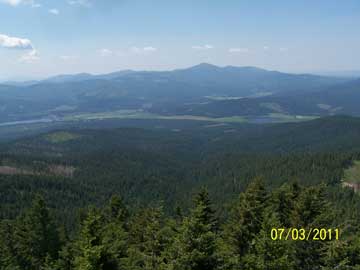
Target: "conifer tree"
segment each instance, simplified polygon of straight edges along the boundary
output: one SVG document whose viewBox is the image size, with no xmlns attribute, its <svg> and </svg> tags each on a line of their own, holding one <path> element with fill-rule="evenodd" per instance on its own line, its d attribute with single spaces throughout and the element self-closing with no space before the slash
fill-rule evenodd
<svg viewBox="0 0 360 270">
<path fill-rule="evenodd" d="M 45 265 L 45 263 L 57 259 L 61 244 L 58 230 L 51 217 L 48 209 L 46 206 L 44 201 L 41 196 L 36 196 L 31 207 L 17 222 L 15 229 L 14 236 L 17 243 L 16 248 L 16 253 L 18 257 L 18 264 L 21 269 L 39 269 Z"/>
<path fill-rule="evenodd" d="M 63 246 L 59 253 L 59 257 L 57 261 L 52 265 L 49 268 L 52 270 L 72 270 L 76 267 L 74 265 L 75 255 L 78 251 L 78 250 L 74 245 L 74 243 L 69 240 L 68 240 L 67 244 Z"/>
<path fill-rule="evenodd" d="M 122 222 L 125 227 L 125 225 L 129 216 L 129 211 L 123 201 L 121 197 L 115 195 L 113 196 L 112 196 L 108 205 L 106 209 L 105 210 L 106 216 L 109 222 L 115 221 L 118 222 Z"/>
<path fill-rule="evenodd" d="M 181 229 L 179 234 L 174 242 L 172 260 L 169 268 L 177 270 L 210 270 L 217 269 L 218 264 L 217 259 L 216 234 L 215 230 L 216 226 L 216 220 L 214 216 L 214 211 L 212 208 L 208 193 L 206 190 L 202 190 L 195 198 L 195 207 L 191 212 L 190 216 L 184 219 Z"/>
<path fill-rule="evenodd" d="M 321 185 L 322 186 L 310 187 L 304 190 L 300 195 L 296 204 L 293 217 L 294 217 L 293 225 L 297 228 L 303 228 L 308 231 L 311 229 L 316 229 L 327 228 L 333 218 L 331 209 L 325 195 L 325 186 Z M 307 270 L 317 270 L 324 266 L 324 257 L 323 255 L 326 250 L 327 242 L 325 241 L 299 241 L 295 247 L 296 254 L 295 258 L 297 268 L 301 268 Z"/>
<path fill-rule="evenodd" d="M 0 224 L 0 269 L 9 269 L 20 270 L 20 268 L 18 264 L 19 259 L 16 249 L 16 244 L 17 244 L 13 236 L 14 234 L 14 222 L 8 221 L 2 221 Z"/>
<path fill-rule="evenodd" d="M 300 188 L 296 182 L 291 184 L 285 184 L 278 189 L 274 191 L 273 195 L 271 200 L 272 210 L 276 212 L 280 223 L 282 227 L 287 228 L 291 227 L 293 219 L 293 216 L 295 208 L 295 203 L 300 193 Z"/>
<path fill-rule="evenodd" d="M 240 195 L 239 199 L 234 205 L 230 214 L 228 222 L 225 225 L 221 242 L 221 250 L 224 269 L 240 269 L 242 266 L 242 259 L 251 249 L 254 242 L 252 241 L 256 238 L 262 227 L 264 210 L 266 205 L 267 195 L 263 182 L 261 178 L 257 178 L 252 182 L 250 183 L 246 191 Z"/>
<path fill-rule="evenodd" d="M 130 230 L 130 237 L 128 265 L 129 269 L 142 269 L 155 270 L 162 269 L 165 263 L 164 258 L 164 253 L 169 242 L 164 232 L 163 215 L 162 206 L 157 208 L 147 208 L 138 213 L 135 218 L 131 223 Z"/>
<path fill-rule="evenodd" d="M 295 270 L 294 265 L 294 261 L 293 254 L 294 256 L 293 247 L 294 243 L 290 240 L 289 241 L 281 240 L 275 240 L 271 239 L 270 233 L 273 228 L 282 228 L 281 224 L 276 214 L 268 208 L 266 211 L 260 232 L 257 235 L 254 240 L 254 244 L 251 249 L 251 251 L 244 257 L 243 261 L 244 269 L 259 270 Z"/>
<path fill-rule="evenodd" d="M 85 220 L 81 229 L 80 238 L 73 249 L 78 250 L 78 253 L 74 260 L 75 269 L 88 270 L 96 269 L 99 270 L 103 269 L 110 270 L 119 270 L 124 269 L 125 262 L 127 257 L 127 248 L 128 244 L 127 233 L 124 228 L 124 222 L 125 216 L 123 215 L 125 207 L 119 199 L 114 197 L 110 201 L 109 205 L 105 210 L 105 217 L 97 212 L 99 211 L 94 209 L 89 212 L 88 216 Z M 68 261 L 62 259 L 61 263 L 64 264 L 69 265 Z M 68 253 L 68 250 L 64 249 L 62 254 Z"/>
<path fill-rule="evenodd" d="M 79 254 L 75 258 L 75 270 L 102 270 L 106 261 L 106 257 L 105 248 L 102 242 L 102 235 L 103 221 L 101 216 L 93 210 L 91 210 L 84 222 L 81 229 L 80 238 L 77 244 L 77 249 Z"/>
</svg>

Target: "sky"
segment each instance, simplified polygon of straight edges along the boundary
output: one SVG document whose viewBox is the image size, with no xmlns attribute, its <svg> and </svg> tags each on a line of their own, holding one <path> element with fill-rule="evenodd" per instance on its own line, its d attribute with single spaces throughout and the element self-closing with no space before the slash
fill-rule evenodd
<svg viewBox="0 0 360 270">
<path fill-rule="evenodd" d="M 0 0 L 0 80 L 16 80 L 42 78 L 59 74 L 68 74 L 86 72 L 98 74 L 126 69 L 143 70 L 165 70 L 189 67 L 204 62 L 220 65 L 253 66 L 274 70 L 299 73 L 303 72 L 360 70 L 360 0 L 304 0 L 300 1 L 264 0 L 183 0 L 179 1 L 173 0 Z"/>
</svg>

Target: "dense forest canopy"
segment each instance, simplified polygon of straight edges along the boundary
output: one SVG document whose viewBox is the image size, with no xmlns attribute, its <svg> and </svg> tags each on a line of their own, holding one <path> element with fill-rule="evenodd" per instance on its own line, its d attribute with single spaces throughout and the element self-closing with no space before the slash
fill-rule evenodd
<svg viewBox="0 0 360 270">
<path fill-rule="evenodd" d="M 353 190 L 342 186 L 345 173 L 360 160 L 360 119 L 348 117 L 330 117 L 302 123 L 259 125 L 212 126 L 185 125 L 178 129 L 138 128 L 68 128 L 16 140 L 2 145 L 0 157 L 0 249 L 0 269 L 240 269 L 311 269 L 357 269 L 360 262 L 359 215 L 360 197 Z M 270 236 L 272 228 L 320 228 L 342 231 L 338 241 L 273 241 Z"/>
</svg>

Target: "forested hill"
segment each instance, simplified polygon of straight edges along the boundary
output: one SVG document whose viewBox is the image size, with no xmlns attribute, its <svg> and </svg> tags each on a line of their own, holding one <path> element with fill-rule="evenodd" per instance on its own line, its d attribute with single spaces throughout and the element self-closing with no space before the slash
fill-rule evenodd
<svg viewBox="0 0 360 270">
<path fill-rule="evenodd" d="M 60 215 L 68 215 L 70 223 L 78 209 L 91 203 L 102 204 L 114 193 L 119 194 L 134 206 L 157 201 L 166 201 L 166 211 L 171 212 L 176 205 L 188 205 L 187 195 L 194 193 L 202 186 L 208 186 L 209 190 L 218 202 L 218 206 L 232 198 L 237 193 L 243 191 L 247 184 L 252 178 L 260 175 L 265 176 L 265 182 L 268 187 L 275 187 L 295 179 L 307 185 L 323 182 L 335 184 L 340 182 L 344 169 L 357 159 L 360 147 L 360 119 L 348 117 L 331 117 L 297 124 L 217 126 L 206 124 L 200 127 L 191 126 L 180 130 L 170 130 L 127 128 L 92 130 L 74 129 L 56 131 L 8 143 L 1 146 L 0 162 L 2 174 L 0 183 L 1 203 L 0 214 L 4 217 L 15 216 L 21 208 L 27 205 L 35 193 L 41 193 L 51 201 L 51 206 L 59 210 Z"/>
<path fill-rule="evenodd" d="M 87 265 L 94 265 L 92 269 L 142 269 L 150 263 L 154 269 L 171 269 L 177 265 L 182 269 L 189 263 L 211 265 L 211 269 L 266 269 L 270 262 L 263 255 L 265 245 L 268 252 L 277 251 L 272 256 L 276 269 L 309 269 L 310 265 L 334 267 L 340 263 L 351 267 L 360 263 L 358 239 L 351 236 L 358 235 L 360 197 L 351 190 L 341 186 L 344 170 L 360 159 L 360 119 L 345 116 L 319 119 L 307 122 L 288 124 L 250 125 L 215 125 L 211 123 L 184 126 L 180 129 L 135 128 L 91 129 L 75 129 L 59 130 L 14 141 L 1 146 L 0 165 L 0 269 L 76 269 L 82 269 Z M 341 241 L 326 244 L 315 242 L 299 244 L 290 249 L 287 242 L 264 241 L 268 229 L 274 226 L 324 226 L 346 230 Z M 202 260 L 189 255 L 198 248 L 189 244 L 195 232 L 203 247 L 214 244 L 210 250 L 204 250 Z M 331 253 L 338 243 L 344 252 L 333 257 Z M 258 224 L 249 229 L 247 216 L 254 217 Z M 241 243 L 241 251 L 236 252 L 232 244 L 237 238 Z M 116 197 L 106 206 L 113 195 L 122 197 L 123 201 Z M 191 199 L 192 195 L 196 197 L 194 207 Z M 199 192 L 205 186 L 209 192 Z M 284 256 L 293 261 L 290 265 Z M 301 258 L 308 258 L 304 265 Z"/>
<path fill-rule="evenodd" d="M 293 123 L 270 125 L 264 126 L 262 130 L 257 130 L 253 133 L 235 143 L 234 149 L 237 145 L 241 151 L 281 152 L 308 151 L 312 152 L 323 151 L 360 151 L 360 118 L 344 116 L 335 116 L 333 117 L 327 117 L 300 123 Z"/>
<path fill-rule="evenodd" d="M 218 98 L 230 98 L 240 99 L 244 97 L 250 97 L 248 106 L 257 101 L 256 97 L 281 93 L 310 93 L 349 81 L 349 79 L 311 75 L 306 75 L 291 74 L 265 70 L 253 67 L 236 67 L 232 66 L 220 67 L 208 64 L 201 64 L 187 69 L 160 72 L 150 71 L 124 71 L 101 75 L 80 74 L 76 75 L 62 75 L 42 81 L 25 83 L 18 85 L 6 85 L 0 84 L 0 123 L 54 117 L 61 118 L 65 116 L 70 117 L 76 114 L 95 113 L 124 110 L 131 110 L 160 113 L 171 112 L 173 108 L 181 108 L 190 104 L 194 104 L 194 113 L 208 107 L 200 105 L 206 104 Z M 215 113 L 214 109 L 210 106 L 206 112 L 210 115 Z M 256 115 L 262 114 L 263 110 L 260 105 L 256 110 Z M 238 110 L 235 115 L 242 115 L 247 110 Z M 298 114 L 308 114 L 307 109 Z M 353 113 L 352 106 L 347 112 Z M 221 107 L 221 103 L 217 103 L 216 107 Z M 232 111 L 224 111 L 228 115 Z M 188 110 L 181 113 L 189 114 Z"/>
<path fill-rule="evenodd" d="M 209 122 L 186 125 L 181 123 L 175 124 L 177 120 L 168 128 L 158 128 L 163 122 L 156 122 L 155 127 L 138 128 L 134 127 L 128 128 L 105 128 L 89 129 L 89 124 L 83 128 L 74 128 L 63 130 L 59 130 L 18 140 L 0 145 L 0 150 L 4 153 L 33 155 L 54 157 L 63 156 L 70 158 L 96 152 L 108 152 L 118 150 L 130 151 L 139 150 L 147 152 L 180 153 L 193 155 L 197 153 L 208 152 L 247 152 L 258 153 L 273 152 L 285 153 L 300 151 L 318 152 L 323 151 L 344 151 L 359 150 L 360 144 L 360 118 L 345 116 L 323 117 L 315 120 L 296 123 L 272 124 L 259 125 L 255 124 L 214 124 Z"/>
<path fill-rule="evenodd" d="M 154 106 L 151 111 L 160 113 L 177 114 L 189 114 L 203 116 L 221 117 L 237 115 L 246 116 L 262 116 L 270 114 L 301 115 L 314 115 L 318 116 L 339 115 L 343 114 L 356 116 L 360 116 L 360 108 L 357 101 L 360 100 L 360 80 L 358 79 L 349 82 L 341 83 L 311 91 L 306 90 L 277 93 L 273 95 L 260 96 L 256 98 L 251 97 L 227 99 L 216 99 L 203 103 L 180 104 L 169 106 Z"/>
</svg>

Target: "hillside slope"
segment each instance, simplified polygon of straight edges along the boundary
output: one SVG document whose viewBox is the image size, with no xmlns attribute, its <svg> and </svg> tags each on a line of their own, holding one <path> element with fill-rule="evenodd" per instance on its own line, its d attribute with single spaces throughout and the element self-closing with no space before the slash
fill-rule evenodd
<svg viewBox="0 0 360 270">
<path fill-rule="evenodd" d="M 347 81 L 343 79 L 312 75 L 302 75 L 290 74 L 250 67 L 219 67 L 208 64 L 202 64 L 186 69 L 160 72 L 130 71 L 125 71 L 102 75 L 81 74 L 73 75 L 60 75 L 34 84 L 18 86 L 14 85 L 0 85 L 0 121 L 4 122 L 53 116 L 59 117 L 65 115 L 83 112 L 98 112 L 116 110 L 134 109 L 147 111 L 157 107 L 159 112 L 189 104 L 205 104 L 215 98 L 233 98 L 254 97 L 279 93 L 296 93 L 311 92 Z M 221 104 L 215 105 L 221 108 Z M 212 108 L 208 108 L 210 114 Z"/>
</svg>

